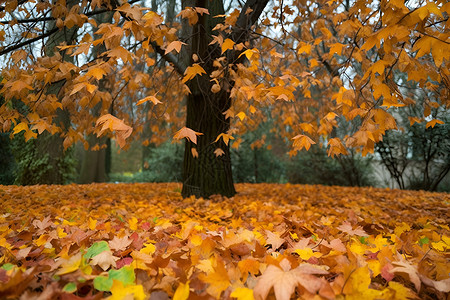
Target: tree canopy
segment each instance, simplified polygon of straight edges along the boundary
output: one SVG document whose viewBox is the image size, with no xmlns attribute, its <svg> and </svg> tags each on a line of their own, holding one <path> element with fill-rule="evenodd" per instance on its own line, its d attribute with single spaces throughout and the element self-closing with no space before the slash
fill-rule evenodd
<svg viewBox="0 0 450 300">
<path fill-rule="evenodd" d="M 83 142 L 86 149 L 98 150 L 105 146 L 101 139 L 94 144 L 88 142 L 89 136 L 115 135 L 117 142 L 124 147 L 129 138 L 141 138 L 144 144 L 159 143 L 168 138 L 186 139 L 184 178 L 184 195 L 235 194 L 229 183 L 220 188 L 204 180 L 190 182 L 195 173 L 205 174 L 203 164 L 211 165 L 209 175 L 216 183 L 230 177 L 229 146 L 239 148 L 243 132 L 254 130 L 263 122 L 273 120 L 273 131 L 292 142 L 291 155 L 314 144 L 326 147 L 330 156 L 347 154 L 349 147 L 366 154 L 372 152 L 388 130 L 403 130 L 396 122 L 402 111 L 416 111 L 408 114 L 410 124 L 419 123 L 427 128 L 444 125 L 442 114 L 446 114 L 450 104 L 449 77 L 450 42 L 449 25 L 450 4 L 446 1 L 384 1 L 347 0 L 291 1 L 264 1 L 248 0 L 244 5 L 234 1 L 184 1 L 179 5 L 172 1 L 64 0 L 50 1 L 16 0 L 0 2 L 0 31 L 1 95 L 5 100 L 0 109 L 0 129 L 14 136 L 22 132 L 26 140 L 35 139 L 44 132 L 59 136 L 65 149 L 77 142 Z M 263 138 L 253 143 L 258 147 L 266 144 Z M 209 164 L 216 159 L 221 162 Z"/>
</svg>

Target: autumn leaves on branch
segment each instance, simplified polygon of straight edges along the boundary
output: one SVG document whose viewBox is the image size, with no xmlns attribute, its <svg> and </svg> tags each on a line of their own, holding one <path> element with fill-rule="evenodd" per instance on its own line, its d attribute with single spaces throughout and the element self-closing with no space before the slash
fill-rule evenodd
<svg viewBox="0 0 450 300">
<path fill-rule="evenodd" d="M 185 84 L 205 75 L 214 83 L 211 89 L 214 94 L 227 87 L 232 98 L 232 106 L 225 114 L 232 122 L 229 131 L 217 133 L 236 137 L 268 120 L 273 121 L 276 133 L 293 141 L 291 154 L 315 144 L 327 147 L 329 155 L 347 154 L 347 148 L 356 148 L 364 154 L 372 152 L 387 130 L 399 129 L 397 111 L 415 106 L 415 115 L 410 115 L 411 124 L 420 123 L 428 128 L 444 124 L 442 116 L 449 106 L 449 47 L 448 20 L 450 5 L 444 1 L 405 2 L 400 0 L 384 1 L 370 6 L 364 1 L 319 1 L 314 7 L 304 1 L 276 2 L 274 7 L 266 7 L 267 1 L 247 1 L 243 7 L 219 16 L 224 21 L 215 27 L 210 44 L 219 47 L 222 55 L 214 60 L 213 72 L 205 71 L 205 61 L 199 60 L 189 64 L 182 54 L 191 46 L 182 35 L 183 26 L 193 27 L 203 15 L 211 13 L 204 7 L 184 7 L 170 26 L 164 22 L 161 12 L 141 7 L 133 0 L 121 4 L 117 1 L 69 1 L 66 7 L 62 1 L 48 2 L 8 1 L 1 7 L 0 52 L 3 61 L 1 94 L 5 101 L 1 108 L 0 124 L 3 131 L 15 135 L 23 132 L 27 140 L 45 132 L 62 135 L 66 147 L 85 138 L 90 133 L 104 133 L 122 125 L 94 128 L 100 116 L 112 115 L 134 128 L 129 137 L 140 138 L 147 126 L 153 130 L 152 142 L 159 142 L 183 128 L 183 97 L 190 92 Z M 71 120 L 68 129 L 55 121 L 59 109 L 65 111 Z M 55 40 L 57 35 L 74 29 L 75 34 Z M 123 145 L 124 135 L 118 134 L 119 144 Z M 240 60 L 229 60 L 232 51 Z M 56 52 L 49 48 L 53 42 L 57 43 Z M 95 106 L 100 115 L 90 113 Z M 342 134 L 339 128 L 352 128 Z M 160 83 L 170 81 L 170 88 Z M 101 80 L 106 88 L 98 89 Z M 98 51 L 100 45 L 104 46 L 103 51 Z M 230 79 L 234 85 L 226 85 Z M 169 126 L 157 126 L 162 122 Z"/>
</svg>

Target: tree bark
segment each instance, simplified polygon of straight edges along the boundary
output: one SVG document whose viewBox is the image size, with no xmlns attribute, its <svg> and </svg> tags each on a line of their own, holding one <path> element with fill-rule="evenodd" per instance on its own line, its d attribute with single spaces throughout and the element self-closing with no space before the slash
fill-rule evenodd
<svg viewBox="0 0 450 300">
<path fill-rule="evenodd" d="M 212 29 L 224 19 L 213 17 L 220 14 L 224 14 L 223 0 L 199 0 L 197 1 L 184 1 L 183 8 L 187 6 L 208 8 L 209 14 L 199 15 L 199 22 L 193 26 L 191 37 L 188 42 L 189 56 L 193 64 L 192 55 L 196 54 L 199 58 L 201 65 L 207 74 L 199 76 L 188 82 L 191 93 L 187 98 L 187 112 L 186 127 L 204 135 L 198 136 L 196 145 L 190 141 L 186 141 L 183 168 L 183 183 L 182 196 L 208 197 L 215 194 L 231 197 L 236 193 L 233 182 L 229 144 L 225 144 L 222 139 L 215 141 L 219 134 L 227 132 L 230 128 L 230 118 L 226 119 L 224 114 L 231 106 L 230 91 L 234 84 L 229 75 L 225 73 L 225 79 L 219 92 L 211 93 L 211 86 L 210 75 L 214 69 L 213 64 L 214 60 L 222 55 L 220 47 L 216 44 L 209 46 L 212 36 Z M 249 37 L 248 29 L 255 23 L 268 1 L 267 0 L 259 1 L 249 0 L 245 5 L 237 22 L 235 31 L 230 35 L 236 43 L 244 41 Z M 239 55 L 230 49 L 228 62 L 232 61 Z M 216 155 L 215 151 L 219 148 L 223 151 L 223 155 Z M 245 14 L 248 8 L 252 9 L 252 13 Z"/>
</svg>

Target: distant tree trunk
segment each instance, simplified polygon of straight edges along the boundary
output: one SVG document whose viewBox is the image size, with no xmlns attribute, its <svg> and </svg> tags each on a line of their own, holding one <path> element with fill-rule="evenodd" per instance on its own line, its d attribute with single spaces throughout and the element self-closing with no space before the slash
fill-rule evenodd
<svg viewBox="0 0 450 300">
<path fill-rule="evenodd" d="M 65 166 L 65 151 L 63 145 L 64 138 L 59 134 L 52 135 L 45 131 L 43 134 L 39 135 L 35 142 L 36 156 L 46 156 L 47 171 L 40 173 L 39 178 L 34 178 L 32 184 L 61 184 L 65 183 L 66 174 L 67 170 Z M 45 55 L 51 57 L 58 51 L 56 47 L 65 41 L 69 46 L 76 39 L 78 27 L 74 26 L 73 28 L 60 30 L 50 36 L 45 45 Z M 70 116 L 67 110 L 58 108 L 56 114 L 54 121 L 64 132 L 70 127 Z M 46 91 L 47 94 L 54 94 L 59 100 L 64 96 L 59 93 L 66 81 L 59 81 L 61 82 L 51 84 Z M 59 51 L 64 61 L 73 61 L 72 57 L 65 54 L 65 51 Z M 75 0 L 66 2 L 69 9 L 79 2 Z M 49 21 L 49 28 L 52 29 L 56 26 L 56 21 Z M 26 182 L 21 182 L 21 184 L 30 184 Z"/>
<path fill-rule="evenodd" d="M 111 145 L 109 137 L 98 137 L 94 134 L 89 134 L 87 138 L 89 148 L 83 152 L 82 166 L 79 177 L 79 183 L 105 182 L 108 180 L 107 169 L 107 165 L 111 166 L 111 162 L 106 161 L 107 158 L 111 159 Z M 98 88 L 98 91 L 103 92 L 110 97 L 111 88 L 108 82 L 109 78 L 105 78 L 100 80 Z M 97 17 L 96 20 L 99 25 L 103 23 L 111 22 L 113 14 L 112 12 L 108 12 Z M 95 58 L 97 58 L 106 51 L 105 45 L 101 44 L 93 48 L 93 54 Z M 100 117 L 102 105 L 102 101 L 109 101 L 103 97 L 101 102 L 98 103 L 92 110 L 92 116 Z M 101 147 L 94 150 L 91 148 L 97 145 Z M 113 113 L 113 109 L 111 104 L 109 113 Z"/>
<path fill-rule="evenodd" d="M 142 154 L 141 167 L 143 171 L 149 168 L 148 162 L 151 156 L 152 150 L 155 146 L 154 143 L 150 142 L 152 135 L 151 127 L 153 119 L 153 113 L 151 110 L 155 105 L 148 102 L 144 104 L 145 117 L 144 128 L 142 134 L 142 139 L 147 142 L 142 145 Z M 175 10 L 176 0 L 167 0 L 167 8 L 166 12 L 165 23 L 169 26 L 174 23 L 175 15 Z M 156 12 L 158 7 L 156 0 L 151 0 L 151 10 Z M 153 66 L 149 68 L 149 73 L 153 72 L 154 67 Z M 157 54 L 155 52 L 153 57 L 157 62 Z M 146 64 L 142 64 L 142 68 L 144 68 Z M 162 65 L 167 62 L 162 61 Z"/>
<path fill-rule="evenodd" d="M 95 151 L 89 149 L 84 151 L 83 159 L 80 174 L 79 183 L 105 182 L 107 180 L 106 169 L 106 147 L 102 148 L 102 149 Z M 93 135 L 89 135 L 87 139 L 90 146 L 97 144 L 102 145 L 106 145 L 107 139 L 106 137 L 97 138 L 97 137 Z"/>
</svg>

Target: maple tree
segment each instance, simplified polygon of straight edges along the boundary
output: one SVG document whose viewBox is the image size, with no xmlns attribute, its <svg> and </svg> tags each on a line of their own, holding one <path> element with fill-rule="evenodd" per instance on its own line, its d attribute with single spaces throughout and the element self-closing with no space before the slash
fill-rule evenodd
<svg viewBox="0 0 450 300">
<path fill-rule="evenodd" d="M 158 7 L 142 8 L 136 0 L 51 1 L 0 1 L 0 55 L 2 59 L 2 87 L 0 91 L 6 102 L 0 107 L 0 129 L 13 135 L 23 134 L 26 140 L 39 139 L 38 135 L 47 135 L 52 141 L 52 157 L 61 157 L 63 149 L 81 141 L 87 150 L 101 151 L 106 140 L 94 138 L 98 132 L 110 133 L 118 127 L 117 140 L 125 140 L 126 125 L 133 129 L 130 137 L 143 139 L 144 145 L 159 143 L 167 137 L 186 138 L 183 173 L 183 196 L 235 195 L 231 173 L 230 144 L 237 149 L 242 142 L 242 132 L 255 130 L 263 122 L 271 120 L 278 135 L 292 141 L 292 153 L 317 146 L 327 147 L 329 156 L 347 154 L 352 147 L 364 155 L 374 151 L 375 146 L 389 130 L 401 130 L 397 123 L 399 111 L 412 107 L 420 107 L 420 114 L 412 116 L 412 122 L 423 123 L 428 127 L 443 126 L 444 121 L 437 116 L 447 113 L 449 103 L 449 21 L 450 5 L 445 1 L 419 1 L 385 0 L 374 3 L 362 0 L 330 1 L 274 1 L 273 5 L 267 5 L 268 1 L 247 0 L 243 6 L 225 11 L 223 1 L 183 1 L 181 10 L 175 18 L 174 1 L 167 2 L 167 23 Z M 99 118 L 108 118 L 108 128 L 95 126 Z M 260 148 L 266 141 L 262 138 L 253 144 Z"/>
<path fill-rule="evenodd" d="M 150 298 L 197 299 L 313 299 L 446 299 L 450 290 L 448 255 L 450 238 L 448 211 L 450 194 L 369 188 L 335 187 L 281 184 L 237 184 L 238 195 L 223 202 L 218 195 L 208 199 L 182 198 L 179 183 L 103 184 L 80 185 L 0 186 L 0 299 L 104 299 L 146 299 Z"/>
</svg>

